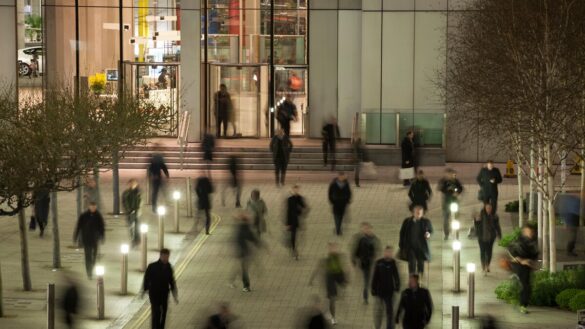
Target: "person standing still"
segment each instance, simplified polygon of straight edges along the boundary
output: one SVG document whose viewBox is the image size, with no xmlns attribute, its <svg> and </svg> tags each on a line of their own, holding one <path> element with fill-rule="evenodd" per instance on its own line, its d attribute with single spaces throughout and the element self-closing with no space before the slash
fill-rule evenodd
<svg viewBox="0 0 585 329">
<path fill-rule="evenodd" d="M 405 219 L 402 224 L 400 231 L 399 246 L 401 250 L 404 254 L 408 261 L 408 266 L 409 274 L 424 274 L 424 261 L 430 261 L 431 255 L 428 241 L 433 233 L 433 228 L 430 220 L 424 217 L 424 209 L 418 205 L 413 207 L 412 216 Z"/>
<path fill-rule="evenodd" d="M 427 211 L 428 207 L 428 202 L 430 199 L 432 194 L 432 190 L 429 182 L 424 176 L 423 170 L 418 170 L 416 178 L 412 182 L 409 191 L 408 195 L 411 202 L 411 208 L 418 205 L 423 207 L 424 211 Z"/>
<path fill-rule="evenodd" d="M 433 304 L 430 292 L 426 289 L 419 286 L 419 276 L 416 274 L 410 274 L 409 279 L 409 287 L 402 292 L 396 316 L 396 323 L 400 323 L 400 317 L 403 311 L 404 312 L 404 316 L 402 320 L 404 329 L 424 329 L 430 322 L 433 311 Z"/>
<path fill-rule="evenodd" d="M 103 242 L 105 237 L 105 225 L 103 217 L 97 209 L 97 206 L 95 202 L 90 202 L 88 210 L 81 214 L 78 219 L 73 238 L 74 244 L 80 243 L 84 248 L 86 272 L 89 279 L 91 279 L 93 275 L 93 271 L 96 261 L 98 253 L 98 242 Z"/>
<path fill-rule="evenodd" d="M 361 225 L 361 232 L 356 234 L 353 239 L 352 256 L 352 264 L 360 269 L 362 273 L 364 286 L 363 289 L 363 298 L 364 304 L 368 304 L 369 289 L 371 276 L 372 267 L 375 259 L 379 252 L 380 244 L 379 240 L 373 232 L 371 224 L 364 221 Z"/>
<path fill-rule="evenodd" d="M 152 191 L 151 198 L 152 209 L 156 214 L 158 197 L 160 189 L 163 187 L 163 172 L 167 179 L 169 179 L 169 172 L 165 162 L 163 156 L 159 154 L 154 154 L 151 159 L 148 169 L 148 176 L 150 180 L 151 184 Z"/>
<path fill-rule="evenodd" d="M 502 182 L 502 177 L 500 172 L 498 168 L 494 167 L 494 164 L 492 160 L 488 160 L 486 166 L 481 169 L 476 179 L 480 187 L 478 199 L 484 203 L 491 203 L 494 213 L 497 213 L 498 189 L 498 185 Z"/>
<path fill-rule="evenodd" d="M 474 219 L 475 230 L 479 246 L 482 269 L 485 276 L 490 271 L 490 267 L 493 251 L 493 246 L 496 238 L 501 239 L 502 234 L 498 215 L 494 213 L 492 203 L 486 202 L 481 212 L 479 217 Z"/>
<path fill-rule="evenodd" d="M 223 136 L 227 138 L 227 130 L 228 122 L 230 118 L 232 109 L 232 101 L 226 85 L 222 83 L 220 86 L 220 90 L 215 93 L 214 98 L 214 105 L 216 120 L 216 136 L 221 138 L 222 125 L 223 123 Z M 234 134 L 235 136 L 235 129 Z"/>
<path fill-rule="evenodd" d="M 336 118 L 332 116 L 327 123 L 323 126 L 322 131 L 322 136 L 323 140 L 322 143 L 323 155 L 324 167 L 326 167 L 328 163 L 328 154 L 331 165 L 331 171 L 335 171 L 336 159 L 336 141 L 340 136 L 339 127 Z"/>
<path fill-rule="evenodd" d="M 260 196 L 260 192 L 258 189 L 254 189 L 251 193 L 251 197 L 247 204 L 246 209 L 252 214 L 253 218 L 253 223 L 257 233 L 258 237 L 267 231 L 267 224 L 265 218 L 267 211 L 266 203 L 264 201 Z"/>
<path fill-rule="evenodd" d="M 277 117 L 277 121 L 278 121 L 286 136 L 290 137 L 291 121 L 297 121 L 297 109 L 292 99 L 292 95 L 287 94 L 285 99 L 278 108 Z"/>
<path fill-rule="evenodd" d="M 204 174 L 198 178 L 196 183 L 195 190 L 198 199 L 197 202 L 197 207 L 199 211 L 199 217 L 202 210 L 205 214 L 205 229 L 206 235 L 210 234 L 211 217 L 210 213 L 211 205 L 211 201 L 210 194 L 213 193 L 213 186 L 208 176 Z"/>
<path fill-rule="evenodd" d="M 375 328 L 380 329 L 382 324 L 383 314 L 386 314 L 386 329 L 394 329 L 393 301 L 395 293 L 399 292 L 400 286 L 400 279 L 397 267 L 396 262 L 393 258 L 393 248 L 390 246 L 386 246 L 384 252 L 383 258 L 377 260 L 374 267 L 374 271 L 371 288 L 372 294 L 375 298 L 374 320 Z"/>
<path fill-rule="evenodd" d="M 297 234 L 298 230 L 301 226 L 301 220 L 302 216 L 306 213 L 307 207 L 304 198 L 299 194 L 300 186 L 294 185 L 291 191 L 291 196 L 287 199 L 286 212 L 287 210 L 286 227 L 290 234 L 290 245 L 292 257 L 298 260 L 297 238 Z"/>
<path fill-rule="evenodd" d="M 140 243 L 139 220 L 141 204 L 141 193 L 139 189 L 137 179 L 130 179 L 128 182 L 128 188 L 123 192 L 122 197 L 122 202 L 126 216 L 128 226 L 131 240 L 132 246 L 136 246 Z"/>
<path fill-rule="evenodd" d="M 162 248 L 160 252 L 159 260 L 148 265 L 144 276 L 143 285 L 143 289 L 141 295 L 142 298 L 147 291 L 151 305 L 152 329 L 164 329 L 165 325 L 168 306 L 169 291 L 172 293 L 174 301 L 178 304 L 178 292 L 172 266 L 169 262 L 170 253 L 170 249 Z"/>
<path fill-rule="evenodd" d="M 401 153 L 402 157 L 401 168 L 414 168 L 416 171 L 415 155 L 414 132 L 412 131 L 408 131 L 405 137 L 401 143 Z M 403 179 L 403 186 L 408 186 L 410 183 L 410 179 Z"/>
<path fill-rule="evenodd" d="M 284 185 L 285 181 L 286 172 L 289 161 L 290 156 L 293 146 L 289 138 L 282 129 L 278 129 L 276 135 L 272 139 L 270 145 L 270 150 L 272 153 L 273 161 L 275 168 L 275 173 L 276 183 L 277 187 Z"/>
<path fill-rule="evenodd" d="M 463 191 L 463 187 L 459 180 L 457 179 L 455 170 L 448 168 L 445 172 L 445 176 L 440 180 L 438 186 L 438 190 L 443 193 L 442 208 L 443 216 L 443 220 L 444 240 L 448 240 L 450 233 L 451 226 L 450 221 L 451 212 L 450 207 L 451 203 L 458 203 L 458 197 Z"/>
<path fill-rule="evenodd" d="M 329 200 L 332 205 L 335 224 L 335 232 L 339 237 L 342 233 L 342 223 L 346 210 L 347 206 L 351 201 L 352 193 L 346 177 L 343 172 L 339 172 L 337 177 L 333 180 L 329 187 L 328 195 Z"/>
<path fill-rule="evenodd" d="M 509 246 L 508 250 L 512 258 L 512 269 L 518 277 L 521 286 L 520 297 L 520 312 L 524 314 L 528 313 L 527 307 L 530 301 L 531 289 L 531 273 L 537 261 L 539 253 L 537 240 L 535 238 L 535 229 L 526 223 L 522 228 L 520 237 L 513 243 Z"/>
</svg>

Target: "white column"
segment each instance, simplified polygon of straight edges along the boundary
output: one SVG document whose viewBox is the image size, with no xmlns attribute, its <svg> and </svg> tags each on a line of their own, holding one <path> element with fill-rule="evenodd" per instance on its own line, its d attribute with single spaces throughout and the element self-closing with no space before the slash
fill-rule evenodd
<svg viewBox="0 0 585 329">
<path fill-rule="evenodd" d="M 200 0 L 181 0 L 181 7 L 181 99 L 180 99 L 182 111 L 190 111 L 191 115 L 188 136 L 188 142 L 195 142 L 200 140 L 201 132 L 201 117 L 203 109 L 201 103 L 201 11 Z"/>
<path fill-rule="evenodd" d="M 16 4 L 14 0 L 0 0 L 0 40 L 2 40 L 2 50 L 0 53 L 0 86 L 6 84 L 11 85 L 15 85 L 17 80 L 17 51 L 16 28 Z"/>
</svg>

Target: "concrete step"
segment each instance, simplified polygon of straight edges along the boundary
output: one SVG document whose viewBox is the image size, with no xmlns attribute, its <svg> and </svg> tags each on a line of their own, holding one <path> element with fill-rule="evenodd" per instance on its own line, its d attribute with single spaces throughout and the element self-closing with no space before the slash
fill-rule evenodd
<svg viewBox="0 0 585 329">
<path fill-rule="evenodd" d="M 263 152 L 257 152 L 248 151 L 239 153 L 237 152 L 227 152 L 223 151 L 221 152 L 214 152 L 213 157 L 216 159 L 228 159 L 231 155 L 236 155 L 240 158 L 272 158 L 272 153 L 267 151 Z M 322 153 L 299 152 L 293 151 L 291 154 L 291 158 L 302 159 L 322 159 Z M 124 158 L 150 158 L 152 153 L 132 150 L 124 153 Z M 177 158 L 181 158 L 181 153 L 177 151 L 162 151 L 164 152 L 156 152 L 161 155 L 166 159 Z M 197 152 L 189 151 L 183 153 L 183 158 L 191 158 L 195 159 L 203 157 L 203 152 Z M 337 159 L 353 159 L 353 154 L 351 153 L 337 153 Z"/>
<path fill-rule="evenodd" d="M 303 171 L 330 171 L 330 166 L 325 167 L 321 164 L 289 164 L 287 170 L 294 171 L 298 170 Z M 241 164 L 241 170 L 274 170 L 274 166 L 271 164 Z M 120 169 L 146 169 L 147 165 L 146 163 L 126 163 L 120 162 Z M 203 170 L 207 168 L 207 165 L 203 163 L 184 163 L 183 168 L 185 170 Z M 336 171 L 353 171 L 353 165 L 343 164 L 336 165 Z M 227 170 L 229 169 L 227 164 L 211 164 L 211 170 Z M 181 169 L 181 165 L 178 163 L 167 163 L 167 167 L 170 169 L 177 170 Z"/>
<path fill-rule="evenodd" d="M 240 164 L 272 164 L 273 162 L 272 158 L 265 157 L 267 158 L 240 158 Z M 323 158 L 307 159 L 291 158 L 288 164 L 309 164 L 318 165 L 323 163 Z M 132 163 L 137 164 L 141 163 L 147 165 L 150 161 L 150 157 L 131 157 L 129 158 L 125 158 L 119 162 L 122 163 Z M 203 164 L 206 162 L 201 158 L 186 158 L 182 161 L 185 163 L 199 164 Z M 353 164 L 353 159 L 337 159 L 337 164 L 345 164 L 349 165 Z M 173 157 L 171 158 L 165 158 L 165 162 L 168 164 L 173 163 L 181 163 L 181 159 Z M 220 159 L 214 158 L 214 164 L 228 164 L 227 159 Z"/>
</svg>

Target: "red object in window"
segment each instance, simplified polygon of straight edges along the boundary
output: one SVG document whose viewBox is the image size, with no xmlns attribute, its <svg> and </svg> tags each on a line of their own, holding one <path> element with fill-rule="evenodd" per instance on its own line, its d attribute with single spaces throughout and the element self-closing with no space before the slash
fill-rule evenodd
<svg viewBox="0 0 585 329">
<path fill-rule="evenodd" d="M 229 2 L 228 13 L 228 28 L 228 33 L 230 34 L 234 34 L 238 35 L 240 34 L 239 27 L 240 10 L 239 5 L 239 0 L 232 0 Z"/>
<path fill-rule="evenodd" d="M 289 88 L 293 91 L 298 91 L 302 89 L 303 85 L 303 80 L 295 74 L 293 74 L 289 79 Z"/>
</svg>

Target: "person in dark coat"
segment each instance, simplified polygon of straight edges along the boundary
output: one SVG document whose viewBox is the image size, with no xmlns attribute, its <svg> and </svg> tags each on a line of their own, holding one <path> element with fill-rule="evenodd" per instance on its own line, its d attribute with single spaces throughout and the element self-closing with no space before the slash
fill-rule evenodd
<svg viewBox="0 0 585 329">
<path fill-rule="evenodd" d="M 169 262 L 170 250 L 165 248 L 160 250 L 160 256 L 159 260 L 148 265 L 144 276 L 142 296 L 148 292 L 151 305 L 152 325 L 152 329 L 164 329 L 166 320 L 166 315 L 168 307 L 168 302 L 169 292 L 172 293 L 174 301 L 178 304 L 178 292 L 172 266 Z"/>
<path fill-rule="evenodd" d="M 416 273 L 409 276 L 409 287 L 402 292 L 396 315 L 396 323 L 400 323 L 400 317 L 403 311 L 405 316 L 402 318 L 403 328 L 408 329 L 423 329 L 429 324 L 433 311 L 433 302 L 429 290 L 428 290 L 419 286 L 419 277 Z"/>
<path fill-rule="evenodd" d="M 315 295 L 312 298 L 312 305 L 302 312 L 298 318 L 298 323 L 294 328 L 311 329 L 325 329 L 329 328 L 329 326 L 325 315 L 322 309 L 322 302 L 319 296 Z"/>
<path fill-rule="evenodd" d="M 227 129 L 228 123 L 232 114 L 233 107 L 231 97 L 229 93 L 225 84 L 220 84 L 220 90 L 215 93 L 214 98 L 214 105 L 216 120 L 216 136 L 221 137 L 222 125 L 223 123 L 223 136 L 227 136 Z M 235 127 L 234 125 L 234 136 L 235 134 Z"/>
<path fill-rule="evenodd" d="M 413 216 L 407 218 L 403 221 L 400 231 L 399 246 L 408 263 L 409 274 L 424 274 L 424 262 L 431 260 L 430 250 L 428 241 L 433 233 L 433 227 L 431 221 L 423 216 L 424 214 L 424 209 L 420 206 L 414 206 L 412 212 Z"/>
<path fill-rule="evenodd" d="M 346 177 L 344 173 L 340 172 L 336 178 L 332 182 L 329 187 L 328 194 L 329 201 L 332 205 L 335 224 L 335 231 L 338 236 L 342 234 L 342 230 L 341 228 L 343 219 L 347 206 L 351 201 L 352 193 Z"/>
<path fill-rule="evenodd" d="M 151 159 L 147 172 L 151 183 L 152 192 L 151 197 L 152 210 L 156 213 L 157 207 L 158 196 L 159 192 L 163 185 L 163 172 L 167 179 L 169 179 L 169 172 L 163 157 L 159 154 L 154 154 Z"/>
<path fill-rule="evenodd" d="M 443 193 L 442 207 L 443 217 L 444 240 L 447 240 L 449 237 L 451 227 L 450 218 L 451 214 L 450 207 L 451 203 L 458 203 L 458 197 L 463 191 L 463 187 L 459 180 L 457 179 L 455 170 L 448 168 L 445 172 L 445 176 L 440 180 L 438 186 L 438 190 Z"/>
<path fill-rule="evenodd" d="M 414 132 L 412 131 L 408 131 L 405 137 L 401 143 L 401 156 L 402 154 L 401 168 L 416 168 L 415 157 L 415 153 Z M 410 179 L 406 179 L 402 182 L 404 186 L 408 186 L 410 183 Z"/>
<path fill-rule="evenodd" d="M 494 167 L 494 164 L 492 160 L 488 160 L 486 166 L 481 169 L 476 179 L 478 184 L 480 185 L 480 191 L 478 197 L 484 204 L 488 202 L 492 204 L 493 212 L 497 213 L 498 186 L 502 181 L 502 177 L 500 172 L 498 168 Z"/>
<path fill-rule="evenodd" d="M 292 121 L 297 121 L 297 109 L 294 103 L 290 94 L 287 94 L 285 100 L 278 106 L 277 111 L 277 119 L 286 136 L 290 137 L 290 128 L 291 130 L 290 123 Z"/>
<path fill-rule="evenodd" d="M 230 324 L 236 320 L 236 317 L 232 314 L 228 303 L 221 303 L 219 307 L 219 312 L 213 315 L 208 318 L 208 322 L 205 329 L 226 329 L 230 328 Z"/>
<path fill-rule="evenodd" d="M 412 182 L 408 194 L 408 196 L 411 202 L 410 208 L 419 205 L 423 207 L 424 211 L 427 211 L 428 207 L 428 202 L 430 199 L 432 194 L 432 190 L 429 181 L 424 177 L 424 173 L 422 170 L 418 170 L 416 178 Z"/>
<path fill-rule="evenodd" d="M 241 204 L 240 200 L 241 194 L 241 189 L 240 166 L 240 162 L 238 157 L 232 154 L 228 159 L 228 167 L 230 174 L 230 184 L 225 187 L 233 189 L 235 197 L 235 208 L 241 208 Z M 225 188 L 222 191 L 222 205 L 225 206 Z"/>
<path fill-rule="evenodd" d="M 493 246 L 496 238 L 501 239 L 502 234 L 498 215 L 494 213 L 492 203 L 486 202 L 481 212 L 479 217 L 475 218 L 474 222 L 475 230 L 479 245 L 482 268 L 485 276 L 490 271 L 490 267 L 493 251 Z"/>
<path fill-rule="evenodd" d="M 207 131 L 206 132 L 203 137 L 203 139 L 201 143 L 201 147 L 203 152 L 203 159 L 207 165 L 207 169 L 209 175 L 210 174 L 209 172 L 211 168 L 211 164 L 213 161 L 213 153 L 215 149 L 215 137 Z"/>
<path fill-rule="evenodd" d="M 270 150 L 272 153 L 273 161 L 275 168 L 276 186 L 283 186 L 285 181 L 286 172 L 289 161 L 290 156 L 293 146 L 289 138 L 282 129 L 279 129 L 276 134 L 272 139 L 270 145 Z"/>
<path fill-rule="evenodd" d="M 128 188 L 123 192 L 122 197 L 122 202 L 124 210 L 126 214 L 127 223 L 129 230 L 131 240 L 133 246 L 137 246 L 140 243 L 139 220 L 141 204 L 141 193 L 138 187 L 138 183 L 136 179 L 130 179 L 128 182 Z"/>
<path fill-rule="evenodd" d="M 235 239 L 236 245 L 236 255 L 239 260 L 241 268 L 241 272 L 243 287 L 242 292 L 250 292 L 250 281 L 248 272 L 251 259 L 253 258 L 253 246 L 259 247 L 262 245 L 261 242 L 255 234 L 251 230 L 248 216 L 243 213 L 236 218 L 239 222 L 237 226 Z"/>
<path fill-rule="evenodd" d="M 197 207 L 199 211 L 203 211 L 205 214 L 205 230 L 207 235 L 211 234 L 210 233 L 211 217 L 210 213 L 211 205 L 211 201 L 210 194 L 213 193 L 214 189 L 210 179 L 207 175 L 201 175 L 197 180 L 195 188 L 195 192 L 198 198 L 197 203 Z"/>
<path fill-rule="evenodd" d="M 297 237 L 297 233 L 301 225 L 301 220 L 307 210 L 307 206 L 304 199 L 300 194 L 300 186 L 294 185 L 291 192 L 291 196 L 287 199 L 286 212 L 286 227 L 290 234 L 290 243 L 291 253 L 294 258 L 298 261 Z"/>
<path fill-rule="evenodd" d="M 65 273 L 65 287 L 64 292 L 62 296 L 61 303 L 64 315 L 64 321 L 69 329 L 75 328 L 75 323 L 74 319 L 75 315 L 79 313 L 80 303 L 79 288 L 78 290 L 77 284 L 70 273 Z"/>
<path fill-rule="evenodd" d="M 361 232 L 355 235 L 353 239 L 353 244 L 351 252 L 352 260 L 352 264 L 362 270 L 364 287 L 363 288 L 363 296 L 364 304 L 368 304 L 369 289 L 372 267 L 376 258 L 379 253 L 380 245 L 380 241 L 373 232 L 371 223 L 363 222 L 361 225 Z"/>
<path fill-rule="evenodd" d="M 340 137 L 339 126 L 337 125 L 337 121 L 335 117 L 331 117 L 329 121 L 323 126 L 322 131 L 322 136 L 323 140 L 322 142 L 323 156 L 324 166 L 327 166 L 328 162 L 328 155 L 330 155 L 331 169 L 333 171 L 335 170 L 336 160 L 336 140 Z"/>
<path fill-rule="evenodd" d="M 38 224 L 41 238 L 44 234 L 44 231 L 48 223 L 49 212 L 50 208 L 50 193 L 48 188 L 41 188 L 33 193 L 34 207 L 34 217 Z"/>
<path fill-rule="evenodd" d="M 92 278 L 94 268 L 98 252 L 98 243 L 99 241 L 103 242 L 105 237 L 105 225 L 103 217 L 97 209 L 97 206 L 95 202 L 90 202 L 88 210 L 81 214 L 78 220 L 73 236 L 74 244 L 80 243 L 84 247 L 86 271 L 88 278 Z"/>
<path fill-rule="evenodd" d="M 362 163 L 364 160 L 364 151 L 361 138 L 358 137 L 353 141 L 352 146 L 353 155 L 354 169 L 354 181 L 357 187 L 360 187 L 360 174 Z"/>
<path fill-rule="evenodd" d="M 393 258 L 393 248 L 390 246 L 386 246 L 383 258 L 377 260 L 375 264 L 371 287 L 372 296 L 374 296 L 376 301 L 374 313 L 374 323 L 376 329 L 380 329 L 382 324 L 383 314 L 386 314 L 387 329 L 394 329 L 393 302 L 393 298 L 395 293 L 399 292 L 400 286 L 400 279 L 397 267 L 396 262 Z"/>
<path fill-rule="evenodd" d="M 531 226 L 527 224 L 522 227 L 520 238 L 509 246 L 508 250 L 512 258 L 512 269 L 517 276 L 521 285 L 520 298 L 520 311 L 525 314 L 528 313 L 527 307 L 530 301 L 531 289 L 531 273 L 537 261 L 539 252 L 535 231 L 535 229 Z"/>
</svg>

